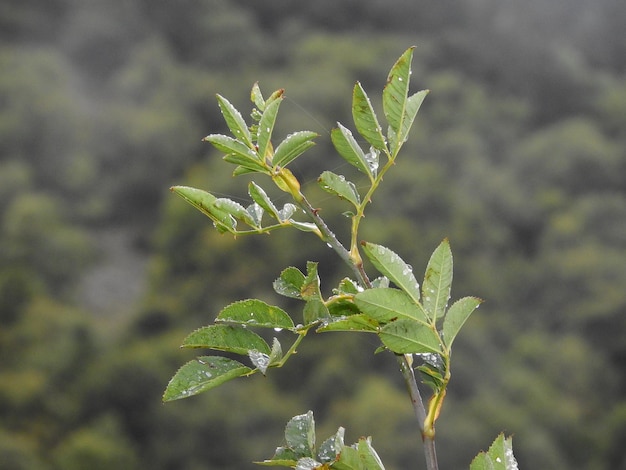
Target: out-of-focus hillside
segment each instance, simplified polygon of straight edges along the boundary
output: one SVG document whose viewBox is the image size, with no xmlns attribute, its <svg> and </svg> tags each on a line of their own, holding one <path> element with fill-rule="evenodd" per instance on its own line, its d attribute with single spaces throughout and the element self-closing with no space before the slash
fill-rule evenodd
<svg viewBox="0 0 626 470">
<path fill-rule="evenodd" d="M 227 130 L 213 96 L 218 92 L 246 110 L 250 86 L 257 80 L 266 92 L 284 86 L 287 96 L 278 119 L 277 135 L 308 128 L 322 134 L 317 145 L 295 168 L 315 202 L 326 203 L 314 180 L 326 168 L 347 172 L 331 146 L 329 132 L 338 120 L 349 126 L 351 89 L 358 79 L 376 100 L 394 58 L 415 43 L 413 86 L 431 90 L 403 156 L 379 192 L 363 227 L 366 239 L 392 247 L 420 271 L 442 237 L 450 238 L 455 256 L 455 298 L 475 294 L 487 300 L 456 343 L 452 388 L 437 432 L 441 468 L 462 468 L 502 430 L 513 435 L 520 468 L 626 469 L 626 400 L 626 62 L 626 3 L 615 0 L 449 1 L 320 0 L 316 2 L 224 0 L 145 1 L 5 0 L 0 7 L 0 469 L 242 469 L 271 454 L 289 417 L 313 409 L 324 434 L 345 425 L 350 439 L 370 434 L 389 469 L 408 468 L 414 460 L 417 436 L 392 357 L 370 356 L 377 345 L 352 336 L 324 335 L 310 339 L 289 366 L 188 400 L 162 405 L 159 398 L 170 376 L 192 353 L 177 349 L 188 330 L 209 323 L 225 304 L 249 296 L 277 302 L 270 285 L 284 267 L 318 259 L 327 280 L 349 275 L 329 255 L 327 248 L 295 232 L 235 240 L 214 231 L 210 223 L 167 192 L 170 184 L 189 184 L 233 197 L 246 197 L 243 187 L 201 137 Z M 324 213 L 340 235 L 345 234 L 341 206 Z"/>
</svg>

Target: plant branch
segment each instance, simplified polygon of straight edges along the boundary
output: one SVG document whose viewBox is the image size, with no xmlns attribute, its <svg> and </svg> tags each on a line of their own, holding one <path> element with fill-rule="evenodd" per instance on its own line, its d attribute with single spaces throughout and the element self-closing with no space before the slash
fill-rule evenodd
<svg viewBox="0 0 626 470">
<path fill-rule="evenodd" d="M 435 447 L 434 436 L 425 434 L 426 410 L 420 392 L 418 388 L 416 379 L 412 365 L 407 355 L 396 355 L 411 401 L 421 432 L 425 455 L 427 470 L 438 470 L 438 465 Z"/>
<path fill-rule="evenodd" d="M 298 205 L 312 220 L 321 232 L 322 240 L 328 244 L 350 268 L 354 273 L 359 281 L 366 287 L 371 287 L 371 284 L 362 266 L 362 261 L 357 263 L 350 252 L 344 247 L 310 203 L 302 193 L 300 193 L 300 198 L 294 200 Z"/>
</svg>

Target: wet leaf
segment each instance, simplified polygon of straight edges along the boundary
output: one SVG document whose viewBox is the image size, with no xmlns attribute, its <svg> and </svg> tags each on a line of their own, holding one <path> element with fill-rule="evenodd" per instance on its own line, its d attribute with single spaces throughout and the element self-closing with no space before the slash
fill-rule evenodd
<svg viewBox="0 0 626 470">
<path fill-rule="evenodd" d="M 205 215 L 212 219 L 219 231 L 234 231 L 236 226 L 236 221 L 227 211 L 220 209 L 215 205 L 217 198 L 208 192 L 195 188 L 184 186 L 174 186 L 169 189 L 178 195 Z"/>
<path fill-rule="evenodd" d="M 395 252 L 383 246 L 367 242 L 362 243 L 364 253 L 378 271 L 384 275 L 399 288 L 405 292 L 412 298 L 415 303 L 419 303 L 420 299 L 420 292 L 419 285 L 412 271 L 412 267 L 401 259 Z"/>
<path fill-rule="evenodd" d="M 317 226 L 313 223 L 305 222 L 301 222 L 291 219 L 289 219 L 290 224 L 297 229 L 304 232 L 319 232 L 319 230 Z"/>
<path fill-rule="evenodd" d="M 384 113 L 390 126 L 396 134 L 400 131 L 405 113 L 406 104 L 408 92 L 414 46 L 405 51 L 395 63 L 390 71 L 387 79 L 387 83 L 383 90 L 382 96 Z"/>
<path fill-rule="evenodd" d="M 402 126 L 397 134 L 396 141 L 400 145 L 406 141 L 417 114 L 424 100 L 429 92 L 429 90 L 422 90 L 409 97 L 406 104 L 405 113 L 402 122 Z M 396 153 L 399 147 L 396 147 L 394 150 Z"/>
<path fill-rule="evenodd" d="M 309 131 L 301 131 L 289 135 L 280 143 L 276 149 L 271 163 L 275 166 L 285 166 L 306 151 L 306 150 L 315 145 L 313 141 L 314 138 L 319 137 L 317 133 Z"/>
<path fill-rule="evenodd" d="M 384 345 L 392 351 L 399 354 L 418 353 L 423 353 L 427 352 L 440 353 L 439 337 L 431 328 L 415 320 L 403 318 L 385 325 L 382 329 L 379 335 Z"/>
<path fill-rule="evenodd" d="M 253 227 L 258 227 L 254 219 L 246 209 L 240 204 L 230 199 L 226 198 L 217 198 L 214 203 L 215 207 L 231 215 L 236 219 L 244 222 L 249 225 Z"/>
<path fill-rule="evenodd" d="M 283 358 L 283 354 L 281 345 L 277 338 L 274 337 L 273 340 L 272 344 L 272 348 L 269 357 L 270 361 L 270 365 L 278 362 Z"/>
<path fill-rule="evenodd" d="M 249 183 L 248 190 L 249 194 L 254 201 L 260 206 L 269 214 L 276 219 L 280 220 L 279 214 L 277 209 L 262 188 L 252 181 Z"/>
<path fill-rule="evenodd" d="M 265 376 L 267 369 L 270 364 L 270 359 L 269 355 L 256 350 L 251 350 L 247 352 L 251 361 L 256 368 Z"/>
<path fill-rule="evenodd" d="M 443 340 L 449 348 L 463 325 L 467 320 L 473 311 L 479 306 L 482 301 L 481 299 L 474 297 L 465 297 L 453 303 L 446 313 L 443 323 Z"/>
<path fill-rule="evenodd" d="M 196 330 L 187 336 L 182 343 L 182 347 L 191 348 L 207 348 L 235 353 L 238 354 L 247 355 L 249 350 L 256 350 L 268 354 L 270 353 L 270 349 L 265 340 L 255 333 L 241 326 L 227 325 L 211 325 Z"/>
<path fill-rule="evenodd" d="M 444 315 L 445 311 L 450 295 L 453 273 L 453 259 L 448 239 L 444 239 L 438 247 L 434 251 L 428 263 L 422 287 L 422 305 L 433 322 Z"/>
<path fill-rule="evenodd" d="M 382 133 L 382 129 L 379 123 L 369 98 L 359 82 L 354 85 L 353 95 L 352 112 L 355 125 L 357 130 L 374 148 L 382 151 L 386 150 L 386 142 Z"/>
<path fill-rule="evenodd" d="M 262 224 L 262 220 L 264 212 L 264 209 L 257 203 L 255 202 L 247 207 L 246 206 L 246 211 L 252 219 L 253 224 L 249 224 L 253 227 L 260 228 Z"/>
<path fill-rule="evenodd" d="M 217 134 L 206 136 L 203 140 L 210 143 L 221 152 L 226 155 L 222 159 L 230 163 L 242 166 L 250 171 L 267 173 L 268 171 L 262 164 L 255 152 L 249 148 L 242 142 L 228 136 Z"/>
<path fill-rule="evenodd" d="M 518 470 L 518 464 L 513 454 L 512 443 L 512 437 L 506 438 L 501 433 L 494 441 L 487 452 L 480 452 L 472 462 L 470 466 L 470 470 Z"/>
<path fill-rule="evenodd" d="M 216 321 L 221 321 L 241 324 L 258 327 L 293 329 L 294 325 L 288 314 L 278 307 L 269 305 L 261 300 L 255 299 L 249 299 L 233 303 L 224 308 L 217 316 Z"/>
<path fill-rule="evenodd" d="M 331 462 L 335 460 L 345 446 L 343 441 L 345 432 L 345 430 L 343 427 L 339 427 L 337 433 L 324 441 L 319 447 L 317 458 L 322 462 Z"/>
<path fill-rule="evenodd" d="M 338 152 L 347 162 L 355 167 L 359 170 L 367 175 L 372 179 L 372 175 L 364 153 L 362 149 L 353 136 L 351 131 L 343 126 L 342 124 L 338 123 L 338 128 L 334 128 L 331 132 L 331 139 L 334 146 Z"/>
<path fill-rule="evenodd" d="M 316 330 L 318 332 L 341 331 L 359 332 L 378 332 L 379 323 L 368 316 L 363 314 L 355 314 L 341 318 L 333 318 L 323 322 L 321 327 Z"/>
<path fill-rule="evenodd" d="M 359 453 L 357 449 L 351 446 L 344 447 L 335 464 L 333 464 L 331 468 L 339 470 L 367 470 L 363 466 L 360 459 Z"/>
<path fill-rule="evenodd" d="M 266 106 L 258 125 L 257 145 L 258 149 L 257 151 L 260 158 L 263 159 L 268 155 L 268 150 L 270 150 L 270 142 L 276 119 L 279 107 L 282 101 L 282 94 L 271 102 L 266 102 Z"/>
<path fill-rule="evenodd" d="M 280 221 L 284 221 L 289 220 L 292 216 L 297 210 L 297 208 L 294 204 L 290 203 L 286 203 L 283 207 L 278 213 Z"/>
<path fill-rule="evenodd" d="M 214 356 L 203 356 L 189 362 L 181 367 L 170 381 L 163 396 L 165 402 L 184 398 L 195 395 L 218 386 L 230 380 L 251 373 L 251 369 L 236 361 L 224 357 Z"/>
<path fill-rule="evenodd" d="M 342 294 L 355 294 L 364 290 L 357 284 L 357 282 L 349 278 L 343 278 L 340 282 L 337 288 L 333 290 L 335 294 L 341 295 Z"/>
<path fill-rule="evenodd" d="M 281 272 L 280 277 L 275 280 L 273 284 L 274 290 L 279 294 L 288 297 L 297 299 L 302 298 L 301 291 L 306 276 L 298 269 L 294 267 L 289 267 Z"/>
<path fill-rule="evenodd" d="M 287 423 L 285 430 L 285 440 L 288 447 L 294 451 L 299 458 L 306 457 L 313 457 L 315 445 L 315 423 L 312 410 L 304 414 L 295 416 Z"/>
<path fill-rule="evenodd" d="M 296 466 L 295 465 L 295 470 L 311 470 L 320 469 L 321 463 L 310 457 L 305 457 L 298 460 Z"/>
<path fill-rule="evenodd" d="M 357 448 L 363 470 L 384 470 L 384 467 L 380 458 L 374 449 L 371 444 L 371 438 L 363 438 L 363 437 L 358 440 Z"/>
<path fill-rule="evenodd" d="M 267 459 L 261 462 L 255 462 L 256 464 L 264 466 L 280 466 L 295 467 L 298 459 L 294 451 L 287 447 L 281 446 L 276 449 L 275 454 L 271 459 Z"/>
<path fill-rule="evenodd" d="M 255 82 L 252 88 L 251 93 L 251 100 L 255 105 L 258 109 L 258 110 L 262 112 L 264 110 L 265 106 L 265 101 L 263 98 L 258 82 Z"/>
<path fill-rule="evenodd" d="M 376 178 L 379 165 L 379 159 L 380 151 L 374 147 L 370 147 L 369 152 L 365 154 L 365 159 L 372 175 Z"/>
<path fill-rule="evenodd" d="M 247 125 L 239 111 L 225 98 L 217 93 L 218 104 L 226 122 L 233 135 L 237 139 L 241 141 L 250 148 L 253 148 L 252 139 L 250 132 Z"/>
<path fill-rule="evenodd" d="M 350 202 L 357 208 L 360 204 L 360 197 L 355 185 L 349 181 L 342 175 L 338 175 L 330 171 L 324 171 L 321 175 L 318 180 L 320 187 L 326 191 Z"/>
<path fill-rule="evenodd" d="M 391 288 L 371 288 L 359 293 L 354 296 L 354 302 L 361 311 L 373 319 L 380 323 L 385 323 L 390 322 L 398 318 L 406 318 L 426 324 L 428 319 L 423 309 L 410 298 L 407 294 L 400 290 Z"/>
<path fill-rule="evenodd" d="M 309 261 L 307 263 L 307 272 L 301 288 L 301 297 L 307 301 L 315 299 L 319 300 L 323 300 L 321 295 L 320 286 L 321 283 L 317 269 L 318 263 Z"/>
</svg>

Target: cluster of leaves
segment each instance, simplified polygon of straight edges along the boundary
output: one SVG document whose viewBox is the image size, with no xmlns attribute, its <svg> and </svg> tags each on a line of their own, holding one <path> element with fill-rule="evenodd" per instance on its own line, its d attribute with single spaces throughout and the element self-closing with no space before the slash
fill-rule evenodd
<svg viewBox="0 0 626 470">
<path fill-rule="evenodd" d="M 358 229 L 366 207 L 386 172 L 390 169 L 407 137 L 427 90 L 408 96 L 413 48 L 409 48 L 396 62 L 389 73 L 383 93 L 383 110 L 389 126 L 385 136 L 368 96 L 359 82 L 354 86 L 351 110 L 358 134 L 371 145 L 367 154 L 348 128 L 340 124 L 330 133 L 334 147 L 348 163 L 367 176 L 370 186 L 363 198 L 352 181 L 329 171 L 324 171 L 317 181 L 324 190 L 350 202 L 355 210 L 345 214 L 352 219 L 350 249 L 340 243 L 302 193 L 299 181 L 286 166 L 311 147 L 316 134 L 307 130 L 290 134 L 274 149 L 271 139 L 283 93 L 278 89 L 265 101 L 257 84 L 252 87 L 251 98 L 256 107 L 252 111 L 253 124 L 248 126 L 241 114 L 228 100 L 218 94 L 219 107 L 233 136 L 213 134 L 204 138 L 224 154 L 224 160 L 236 165 L 233 176 L 258 172 L 269 177 L 279 189 L 290 194 L 293 201 L 279 210 L 259 185 L 251 181 L 248 189 L 253 202 L 247 207 L 227 198 L 219 198 L 204 190 L 178 186 L 171 189 L 210 218 L 219 231 L 235 234 L 261 233 L 287 226 L 314 233 L 330 246 L 353 270 L 356 279 L 345 277 L 327 298 L 323 296 L 316 262 L 308 262 L 306 273 L 293 266 L 284 270 L 272 285 L 278 294 L 303 301 L 302 322 L 297 324 L 284 310 L 258 299 L 247 299 L 230 304 L 217 315 L 215 324 L 198 329 L 185 338 L 182 347 L 210 349 L 249 357 L 253 368 L 224 356 L 201 356 L 181 367 L 168 384 L 163 399 L 167 401 L 188 397 L 213 388 L 235 378 L 261 372 L 264 376 L 269 368 L 280 367 L 289 359 L 309 330 L 314 328 L 317 332 L 344 331 L 377 334 L 382 344 L 378 351 L 387 350 L 402 358 L 403 371 L 413 367 L 414 354 L 421 359 L 417 368 L 432 391 L 427 410 L 418 412 L 423 437 L 432 442 L 435 434 L 434 425 L 440 413 L 449 380 L 452 343 L 463 325 L 482 300 L 467 296 L 448 307 L 453 275 L 453 258 L 448 239 L 442 241 L 430 258 L 421 288 L 409 263 L 388 247 L 365 241 L 357 243 Z M 291 445 L 269 462 L 300 468 L 321 468 L 313 458 L 313 420 L 311 414 L 294 418 L 287 427 L 287 442 Z M 343 459 L 342 430 L 324 446 L 323 454 L 335 452 L 331 459 L 335 468 L 379 468 L 383 467 L 348 465 Z M 251 328 L 266 328 L 290 332 L 296 336 L 286 353 L 276 336 L 271 345 Z M 363 268 L 362 252 L 381 275 L 371 282 Z M 365 452 L 365 460 L 379 460 L 367 440 L 357 446 L 356 453 Z M 276 222 L 263 227 L 263 215 L 267 212 Z M 405 378 L 411 391 L 415 378 L 412 370 Z M 310 219 L 305 222 L 296 221 L 292 216 L 297 212 Z M 386 156 L 386 163 L 380 168 L 380 153 Z M 239 230 L 239 222 L 246 224 L 250 229 Z M 294 429 L 304 432 L 294 439 Z"/>
<path fill-rule="evenodd" d="M 284 466 L 304 470 L 322 469 L 351 470 L 385 470 L 382 462 L 371 444 L 371 439 L 362 437 L 359 441 L 351 446 L 344 445 L 345 428 L 340 427 L 335 434 L 327 439 L 316 449 L 316 442 L 315 423 L 312 410 L 305 414 L 294 416 L 287 424 L 285 430 L 285 445 L 277 448 L 273 457 L 258 463 L 267 466 Z"/>
</svg>

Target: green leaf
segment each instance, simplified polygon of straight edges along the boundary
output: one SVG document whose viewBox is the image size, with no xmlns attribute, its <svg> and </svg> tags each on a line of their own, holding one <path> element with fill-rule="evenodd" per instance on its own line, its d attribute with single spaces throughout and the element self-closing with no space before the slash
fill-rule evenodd
<svg viewBox="0 0 626 470">
<path fill-rule="evenodd" d="M 330 314 L 332 317 L 341 318 L 354 315 L 360 314 L 361 312 L 351 299 L 331 297 L 326 303 Z"/>
<path fill-rule="evenodd" d="M 262 112 L 264 110 L 265 106 L 265 101 L 263 98 L 261 91 L 259 87 L 258 82 L 254 82 L 251 92 L 251 100 L 255 105 L 258 109 L 258 110 Z"/>
<path fill-rule="evenodd" d="M 305 222 L 301 222 L 291 219 L 289 219 L 289 223 L 295 228 L 301 231 L 306 232 L 319 232 L 319 228 L 313 223 Z"/>
<path fill-rule="evenodd" d="M 412 271 L 412 267 L 406 263 L 393 251 L 383 246 L 363 241 L 362 245 L 364 253 L 378 271 L 391 280 L 396 286 L 404 291 L 412 298 L 415 303 L 419 303 L 420 299 L 420 292 L 419 285 Z"/>
<path fill-rule="evenodd" d="M 360 197 L 355 185 L 351 182 L 346 180 L 344 176 L 336 174 L 330 171 L 324 171 L 319 178 L 318 181 L 322 189 L 343 199 L 345 199 L 352 203 L 357 209 L 360 204 Z"/>
<path fill-rule="evenodd" d="M 372 174 L 364 153 L 362 149 L 357 142 L 349 129 L 345 128 L 341 123 L 338 123 L 338 128 L 334 128 L 331 132 L 331 139 L 334 146 L 338 152 L 347 162 L 355 167 L 359 170 L 367 175 L 372 179 Z"/>
<path fill-rule="evenodd" d="M 387 79 L 387 83 L 383 90 L 382 96 L 384 113 L 391 128 L 398 134 L 400 131 L 405 114 L 405 110 L 408 93 L 411 69 L 414 46 L 404 52 L 396 62 L 390 71 Z"/>
<path fill-rule="evenodd" d="M 281 345 L 277 338 L 275 337 L 274 336 L 272 344 L 272 348 L 269 356 L 270 362 L 270 364 L 274 364 L 278 362 L 283 358 L 283 354 Z"/>
<path fill-rule="evenodd" d="M 276 219 L 280 221 L 278 210 L 269 198 L 263 189 L 255 183 L 256 182 L 251 181 L 248 187 L 248 191 L 251 198 L 269 214 Z"/>
<path fill-rule="evenodd" d="M 234 231 L 236 226 L 236 221 L 229 213 L 215 206 L 217 198 L 208 192 L 195 188 L 184 186 L 174 186 L 169 189 L 181 197 L 187 202 L 204 214 L 213 220 L 219 231 Z"/>
<path fill-rule="evenodd" d="M 214 203 L 215 207 L 231 215 L 236 219 L 240 220 L 253 227 L 258 227 L 258 225 L 248 211 L 240 204 L 230 199 L 226 198 L 217 198 Z"/>
<path fill-rule="evenodd" d="M 284 96 L 284 89 L 279 89 L 275 91 L 266 99 L 265 104 L 266 110 L 268 105 L 277 100 L 282 100 Z"/>
<path fill-rule="evenodd" d="M 324 441 L 319 447 L 317 456 L 320 461 L 325 463 L 328 462 L 332 462 L 337 459 L 338 456 L 341 452 L 345 446 L 344 441 L 345 430 L 343 427 L 339 427 L 337 433 Z"/>
<path fill-rule="evenodd" d="M 407 138 L 416 116 L 425 98 L 429 92 L 429 90 L 423 90 L 414 94 L 407 99 L 405 111 L 402 122 L 402 126 L 397 134 L 395 141 L 401 145 L 403 143 L 407 140 Z M 396 153 L 399 149 L 398 146 L 393 149 Z"/>
<path fill-rule="evenodd" d="M 256 350 L 251 350 L 247 352 L 251 361 L 256 368 L 264 375 L 266 375 L 266 371 L 270 364 L 270 359 L 269 355 Z"/>
<path fill-rule="evenodd" d="M 189 362 L 181 367 L 170 381 L 163 396 L 163 402 L 171 401 L 195 395 L 218 386 L 228 381 L 241 376 L 249 374 L 253 370 L 238 362 L 224 357 L 214 356 L 204 356 Z"/>
<path fill-rule="evenodd" d="M 296 462 L 295 470 L 319 470 L 322 464 L 314 459 L 310 457 L 303 457 Z"/>
<path fill-rule="evenodd" d="M 301 297 L 307 301 L 315 299 L 319 300 L 323 300 L 320 289 L 320 284 L 321 284 L 317 269 L 318 263 L 309 261 L 307 263 L 307 273 L 301 287 Z"/>
<path fill-rule="evenodd" d="M 258 203 L 254 202 L 254 203 L 246 207 L 246 211 L 254 224 L 250 224 L 252 227 L 259 228 L 261 227 L 264 210 Z"/>
<path fill-rule="evenodd" d="M 340 282 L 337 288 L 333 289 L 334 293 L 338 295 L 349 294 L 356 294 L 364 289 L 359 287 L 356 281 L 349 278 L 343 278 Z"/>
<path fill-rule="evenodd" d="M 428 364 L 424 364 L 417 367 L 418 370 L 422 373 L 422 377 L 423 381 L 429 385 L 436 393 L 442 388 L 444 383 L 444 379 L 440 371 L 436 368 Z"/>
<path fill-rule="evenodd" d="M 434 251 L 428 263 L 422 288 L 422 302 L 425 310 L 433 322 L 444 315 L 445 311 L 450 295 L 453 273 L 453 259 L 448 239 L 444 239 L 438 247 Z"/>
<path fill-rule="evenodd" d="M 279 144 L 275 151 L 272 161 L 272 165 L 284 167 L 311 147 L 316 144 L 311 140 L 319 136 L 317 133 L 309 131 L 300 131 L 289 135 Z"/>
<path fill-rule="evenodd" d="M 370 146 L 369 152 L 365 154 L 365 159 L 367 163 L 370 172 L 375 178 L 378 172 L 379 164 L 379 159 L 380 151 L 372 146 Z"/>
<path fill-rule="evenodd" d="M 294 204 L 290 203 L 286 203 L 283 207 L 278 213 L 279 219 L 281 222 L 288 221 L 291 217 L 297 210 L 297 208 Z"/>
<path fill-rule="evenodd" d="M 255 299 L 249 299 L 233 303 L 224 308 L 217 316 L 216 321 L 220 321 L 229 322 L 258 327 L 294 329 L 294 324 L 288 314 L 278 307 L 269 305 L 261 300 Z"/>
<path fill-rule="evenodd" d="M 210 143 L 221 152 L 227 155 L 235 155 L 241 159 L 241 161 L 246 162 L 250 161 L 258 164 L 259 160 L 254 151 L 242 142 L 229 136 L 218 134 L 212 134 L 205 137 L 203 140 Z"/>
<path fill-rule="evenodd" d="M 374 449 L 371 444 L 371 438 L 367 438 L 361 437 L 358 442 L 357 447 L 358 452 L 362 467 L 365 470 L 384 470 L 383 464 L 380 458 Z"/>
<path fill-rule="evenodd" d="M 330 314 L 328 309 L 325 305 L 321 299 L 314 298 L 307 301 L 303 310 L 303 320 L 305 325 L 308 325 L 322 319 L 330 318 Z"/>
<path fill-rule="evenodd" d="M 346 446 L 341 452 L 337 461 L 330 467 L 334 470 L 368 470 L 362 464 L 360 458 L 358 450 L 355 448 L 350 446 Z"/>
<path fill-rule="evenodd" d="M 182 343 L 182 347 L 191 348 L 207 348 L 225 351 L 238 354 L 247 355 L 249 350 L 257 350 L 269 354 L 271 350 L 265 340 L 255 333 L 241 326 L 223 325 L 210 325 L 210 326 L 199 328 L 187 336 Z"/>
<path fill-rule="evenodd" d="M 481 299 L 474 297 L 465 297 L 457 301 L 448 309 L 443 322 L 443 342 L 449 347 L 451 347 L 452 343 L 463 325 L 475 309 L 479 306 L 482 301 Z"/>
<path fill-rule="evenodd" d="M 379 123 L 369 98 L 359 82 L 354 85 L 353 95 L 352 112 L 355 125 L 357 130 L 374 148 L 382 151 L 386 151 L 386 142 L 382 133 L 382 129 Z"/>
<path fill-rule="evenodd" d="M 279 294 L 287 297 L 299 299 L 302 298 L 301 292 L 305 279 L 305 275 L 297 268 L 293 267 L 289 267 L 281 272 L 280 277 L 275 280 L 273 284 L 274 291 Z"/>
<path fill-rule="evenodd" d="M 423 309 L 417 304 L 405 293 L 397 289 L 387 288 L 374 288 L 368 289 L 355 295 L 354 300 L 355 305 L 364 313 L 373 319 L 380 323 L 387 323 L 399 318 L 406 318 L 427 324 L 428 319 Z"/>
<path fill-rule="evenodd" d="M 268 155 L 268 151 L 270 148 L 270 142 L 276 119 L 279 107 L 282 101 L 282 93 L 281 96 L 271 102 L 266 102 L 266 106 L 258 125 L 257 146 L 258 148 L 257 152 L 260 159 L 262 160 Z"/>
<path fill-rule="evenodd" d="M 323 321 L 322 326 L 315 331 L 319 332 L 342 331 L 357 332 L 377 332 L 380 324 L 365 314 L 355 314 L 346 317 L 334 318 Z"/>
<path fill-rule="evenodd" d="M 252 139 L 250 132 L 247 125 L 239 111 L 225 98 L 217 93 L 218 104 L 226 122 L 233 135 L 238 140 L 240 140 L 250 148 L 253 148 Z"/>
<path fill-rule="evenodd" d="M 388 349 L 398 354 L 419 353 L 428 353 L 426 352 L 441 353 L 438 334 L 432 328 L 412 319 L 403 318 L 385 325 L 382 329 L 379 335 L 382 342 Z"/>
<path fill-rule="evenodd" d="M 518 470 L 518 464 L 513 454 L 512 443 L 512 437 L 506 438 L 501 433 L 494 441 L 487 452 L 481 452 L 472 462 L 470 466 L 470 470 Z"/>
<path fill-rule="evenodd" d="M 292 449 L 299 458 L 306 457 L 313 457 L 315 445 L 315 423 L 312 410 L 304 414 L 295 416 L 287 423 L 285 430 L 285 440 L 288 447 Z"/>
<path fill-rule="evenodd" d="M 297 458 L 294 451 L 290 448 L 281 446 L 276 449 L 275 454 L 271 459 L 267 459 L 261 462 L 255 462 L 256 464 L 264 466 L 279 466 L 294 467 L 297 463 Z"/>
<path fill-rule="evenodd" d="M 254 168 L 250 168 L 242 166 L 237 166 L 233 171 L 232 176 L 234 177 L 248 174 L 252 173 L 256 173 L 260 172 L 266 174 L 268 173 L 268 171 L 264 169 L 262 170 L 258 169 L 263 167 L 260 165 Z M 227 156 L 225 156 L 224 159 L 225 161 L 229 161 Z M 233 163 L 232 160 L 231 163 Z"/>
</svg>

